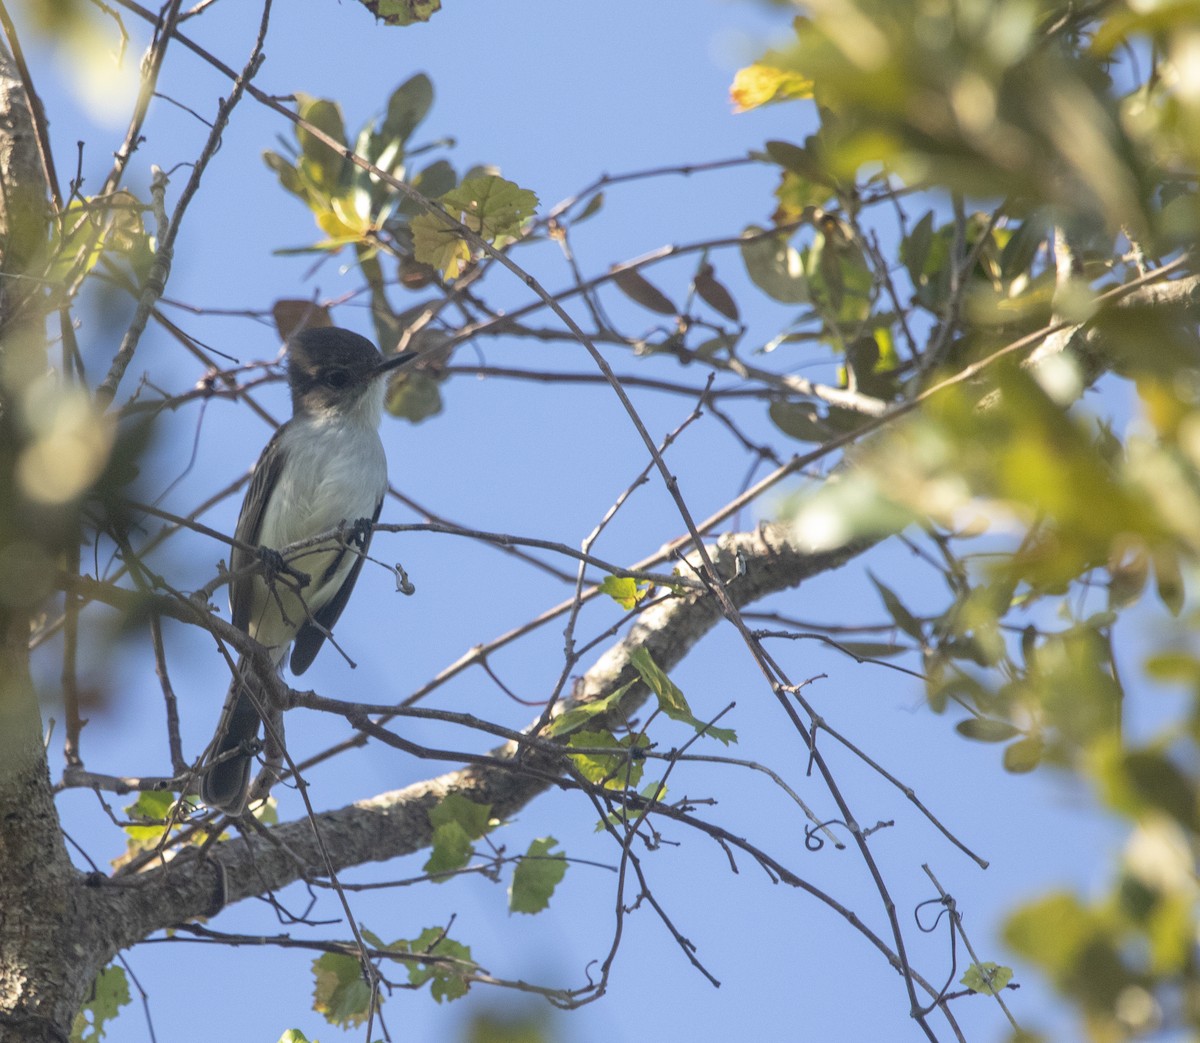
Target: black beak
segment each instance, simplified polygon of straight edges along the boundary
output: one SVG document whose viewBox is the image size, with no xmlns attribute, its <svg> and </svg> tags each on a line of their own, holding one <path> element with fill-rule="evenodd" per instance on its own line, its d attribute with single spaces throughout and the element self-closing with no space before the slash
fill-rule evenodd
<svg viewBox="0 0 1200 1043">
<path fill-rule="evenodd" d="M 416 351 L 407 351 L 394 354 L 385 358 L 374 370 L 373 376 L 377 376 L 384 373 L 401 366 L 418 358 L 421 353 Z"/>
</svg>

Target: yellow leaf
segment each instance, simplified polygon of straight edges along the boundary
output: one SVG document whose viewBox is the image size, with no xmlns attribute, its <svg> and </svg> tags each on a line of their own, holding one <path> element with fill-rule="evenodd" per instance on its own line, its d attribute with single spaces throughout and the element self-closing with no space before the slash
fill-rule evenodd
<svg viewBox="0 0 1200 1043">
<path fill-rule="evenodd" d="M 744 112 L 774 102 L 812 97 L 813 81 L 801 74 L 761 63 L 756 63 L 738 70 L 730 89 L 730 95 L 736 112 Z"/>
</svg>

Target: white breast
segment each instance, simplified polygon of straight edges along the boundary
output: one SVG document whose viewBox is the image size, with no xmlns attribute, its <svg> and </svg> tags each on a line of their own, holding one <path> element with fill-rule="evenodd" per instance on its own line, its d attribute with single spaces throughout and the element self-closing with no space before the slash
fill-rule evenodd
<svg viewBox="0 0 1200 1043">
<path fill-rule="evenodd" d="M 280 436 L 286 463 L 268 500 L 259 535 L 259 544 L 278 550 L 362 518 L 371 519 L 387 489 L 387 466 L 384 450 L 375 425 L 362 415 L 340 416 L 294 417 Z M 342 550 L 336 545 L 323 544 L 287 555 L 289 563 L 312 578 L 302 592 L 303 604 L 279 581 L 276 585 L 282 608 L 263 580 L 256 580 L 250 634 L 267 646 L 287 646 L 309 614 L 317 613 L 337 592 L 355 560 L 352 554 L 344 554 L 335 573 L 325 581 L 324 576 Z"/>
</svg>

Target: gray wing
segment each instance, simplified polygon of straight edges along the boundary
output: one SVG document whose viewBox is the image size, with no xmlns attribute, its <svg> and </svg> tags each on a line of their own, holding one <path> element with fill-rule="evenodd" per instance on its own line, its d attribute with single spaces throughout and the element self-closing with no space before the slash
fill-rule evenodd
<svg viewBox="0 0 1200 1043">
<path fill-rule="evenodd" d="M 348 602 L 364 562 L 364 556 L 370 544 L 371 534 L 368 533 L 359 553 L 354 555 L 355 559 L 341 586 L 331 599 L 319 610 L 312 615 L 319 627 L 308 621 L 301 627 L 294 640 L 290 661 L 291 672 L 297 676 L 302 675 L 312 663 L 325 640 L 325 631 L 331 631 Z M 343 551 L 328 568 L 327 575 L 336 571 L 348 551 Z M 373 525 L 380 515 L 383 501 L 381 497 L 377 504 L 371 520 Z M 347 519 L 352 522 L 358 519 Z"/>
<path fill-rule="evenodd" d="M 285 454 L 281 439 L 286 424 L 279 428 L 266 445 L 254 467 L 235 530 L 235 539 L 255 549 L 259 546 L 261 529 L 270 490 L 274 488 L 283 466 Z M 248 632 L 252 604 L 254 572 L 244 572 L 230 582 L 230 605 L 233 624 L 244 632 Z M 230 555 L 231 569 L 235 574 L 256 564 L 255 551 L 234 547 Z"/>
</svg>

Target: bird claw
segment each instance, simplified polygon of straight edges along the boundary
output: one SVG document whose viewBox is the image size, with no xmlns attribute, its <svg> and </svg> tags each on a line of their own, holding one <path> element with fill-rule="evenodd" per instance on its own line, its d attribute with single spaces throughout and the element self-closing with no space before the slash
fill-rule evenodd
<svg viewBox="0 0 1200 1043">
<path fill-rule="evenodd" d="M 262 574 L 268 586 L 272 587 L 277 579 L 281 576 L 287 576 L 295 580 L 300 588 L 307 586 L 311 581 L 311 576 L 289 564 L 282 553 L 275 549 L 265 546 L 259 546 L 257 553 Z"/>
<path fill-rule="evenodd" d="M 350 525 L 347 537 L 348 542 L 357 546 L 361 549 L 365 550 L 373 530 L 373 520 L 361 516 Z"/>
</svg>

